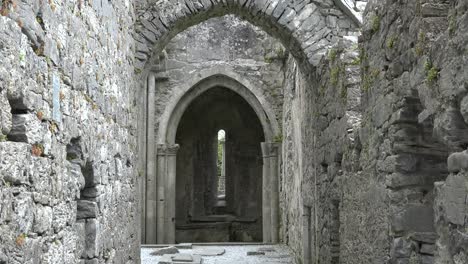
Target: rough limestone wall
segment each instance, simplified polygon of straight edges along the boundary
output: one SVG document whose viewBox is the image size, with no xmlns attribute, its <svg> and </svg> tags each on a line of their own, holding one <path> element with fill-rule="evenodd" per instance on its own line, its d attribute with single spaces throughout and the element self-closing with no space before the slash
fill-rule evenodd
<svg viewBox="0 0 468 264">
<path fill-rule="evenodd" d="M 374 163 L 372 178 L 380 189 L 386 188 L 386 203 L 389 207 L 388 214 L 389 227 L 388 232 L 390 249 L 388 253 L 390 263 L 457 263 L 463 263 L 467 253 L 459 253 L 459 248 L 466 244 L 461 241 L 450 240 L 453 230 L 462 229 L 467 222 L 457 221 L 452 225 L 453 213 L 450 209 L 457 194 L 463 196 L 463 190 L 453 189 L 454 182 L 462 182 L 462 175 L 450 175 L 446 183 L 437 183 L 438 188 L 434 188 L 434 182 L 446 180 L 448 175 L 447 158 L 450 153 L 465 150 L 468 142 L 468 125 L 466 105 L 468 89 L 467 59 L 468 25 L 468 3 L 464 1 L 421 0 L 417 1 L 371 1 L 368 6 L 362 40 L 363 100 L 366 111 L 363 123 L 365 124 L 361 134 L 362 150 L 368 149 Z M 451 190 L 457 193 L 447 195 Z M 367 147 L 363 139 L 367 139 Z"/>
<path fill-rule="evenodd" d="M 436 200 L 434 208 L 436 214 L 435 219 L 439 238 L 437 244 L 436 263 L 445 264 L 457 264 L 468 263 L 468 171 L 468 155 L 465 151 L 464 156 L 465 163 L 463 172 L 459 171 L 449 175 L 445 182 L 436 183 Z"/>
<path fill-rule="evenodd" d="M 105 1 L 18 1 L 2 0 L 1 4 L 0 29 L 0 251 L 0 263 L 85 263 L 127 263 L 135 263 L 139 260 L 138 235 L 138 207 L 135 189 L 136 169 L 136 121 L 133 102 L 134 84 L 132 27 L 133 23 L 133 6 L 129 0 Z"/>
<path fill-rule="evenodd" d="M 156 92 L 156 118 L 161 117 L 167 107 L 185 85 L 196 82 L 201 76 L 208 76 L 221 73 L 238 76 L 238 81 L 252 83 L 253 92 L 271 105 L 279 123 L 282 115 L 283 92 L 282 87 L 284 75 L 283 68 L 284 62 L 288 55 L 280 43 L 260 29 L 234 16 L 230 15 L 211 19 L 190 28 L 179 34 L 166 46 L 159 63 L 155 68 L 158 76 L 168 77 L 167 81 L 158 83 L 158 88 Z"/>
<path fill-rule="evenodd" d="M 386 217 L 385 208 L 381 201 L 378 188 L 369 179 L 370 172 L 363 170 L 368 162 L 365 155 L 361 156 L 359 136 L 362 116 L 361 111 L 361 83 L 359 64 L 357 38 L 351 38 L 340 43 L 329 51 L 327 57 L 322 61 L 316 75 L 320 76 L 317 93 L 313 98 L 314 108 L 312 114 L 313 134 L 314 140 L 311 154 L 313 161 L 310 165 L 311 175 L 304 181 L 308 189 L 316 188 L 307 199 L 315 210 L 314 215 L 317 220 L 314 227 L 314 238 L 316 242 L 315 257 L 321 263 L 381 263 L 381 259 L 374 256 L 382 255 L 381 248 L 387 241 L 381 242 L 380 233 L 385 223 L 381 219 Z"/>
<path fill-rule="evenodd" d="M 355 228 L 362 223 L 354 221 L 355 226 L 345 226 L 356 213 L 365 215 L 367 211 L 355 205 L 350 206 L 344 191 L 348 191 L 348 199 L 359 199 L 359 194 L 367 198 L 364 186 L 361 194 L 356 193 L 356 185 L 346 186 L 342 183 L 355 177 L 361 166 L 351 166 L 351 159 L 359 163 L 359 147 L 358 131 L 361 119 L 360 100 L 361 95 L 357 37 L 348 37 L 329 49 L 328 54 L 321 61 L 315 72 L 307 76 L 300 71 L 292 57 L 287 61 L 283 115 L 283 151 L 281 187 L 281 237 L 293 250 L 298 261 L 303 260 L 303 247 L 306 242 L 306 228 L 311 230 L 309 245 L 312 263 L 340 263 L 340 253 L 346 243 L 355 246 L 359 244 L 354 239 L 357 234 L 369 235 L 361 229 Z M 345 252 L 353 263 L 360 263 L 359 252 Z M 339 237 L 348 228 L 348 236 Z M 310 220 L 306 219 L 310 211 Z M 304 226 L 307 221 L 311 226 Z"/>
<path fill-rule="evenodd" d="M 302 259 L 302 234 L 303 230 L 302 223 L 302 201 L 301 197 L 303 172 L 302 165 L 302 133 L 301 126 L 303 115 L 304 98 L 302 92 L 308 87 L 305 78 L 298 69 L 297 62 L 291 57 L 287 60 L 287 64 L 284 87 L 284 95 L 283 118 L 282 124 L 283 128 L 282 141 L 282 168 L 280 182 L 280 237 L 283 243 L 287 244 L 293 251 L 297 260 Z"/>
</svg>

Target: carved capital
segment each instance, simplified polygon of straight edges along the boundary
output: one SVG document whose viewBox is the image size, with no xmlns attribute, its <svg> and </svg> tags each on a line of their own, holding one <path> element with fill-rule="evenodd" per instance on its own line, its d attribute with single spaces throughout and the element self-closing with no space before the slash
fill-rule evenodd
<svg viewBox="0 0 468 264">
<path fill-rule="evenodd" d="M 158 156 L 175 156 L 180 147 L 178 144 L 158 144 L 157 147 L 157 152 Z"/>
<path fill-rule="evenodd" d="M 271 142 L 264 142 L 262 143 L 261 144 L 263 157 L 265 158 L 274 157 L 278 157 L 279 153 L 279 150 L 281 146 L 281 143 Z"/>
</svg>

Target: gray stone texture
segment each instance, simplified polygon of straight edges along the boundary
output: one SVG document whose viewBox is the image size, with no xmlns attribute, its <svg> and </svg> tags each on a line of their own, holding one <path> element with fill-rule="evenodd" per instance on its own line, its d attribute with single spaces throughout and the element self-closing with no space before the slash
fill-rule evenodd
<svg viewBox="0 0 468 264">
<path fill-rule="evenodd" d="M 468 179 L 467 175 L 468 117 L 468 2 L 463 0 L 379 1 L 335 0 L 313 1 L 283 0 L 170 0 L 16 1 L 2 0 L 1 4 L 0 37 L 0 263 L 139 263 L 141 207 L 139 191 L 145 179 L 146 134 L 155 135 L 153 143 L 170 144 L 160 136 L 159 124 L 167 118 L 166 111 L 197 81 L 215 74 L 223 74 L 254 85 L 247 87 L 262 104 L 268 104 L 279 129 L 273 137 L 282 144 L 279 189 L 280 241 L 290 247 L 298 263 L 441 263 L 468 263 Z M 146 120 L 146 78 L 149 72 L 157 75 L 151 120 Z M 229 239 L 230 234 L 224 226 L 215 238 Z M 232 16 L 202 21 L 227 14 L 241 16 L 242 21 Z M 245 213 L 260 212 L 258 203 Z M 260 191 L 251 195 L 259 199 Z"/>
<path fill-rule="evenodd" d="M 136 191 L 136 109 L 133 100 L 135 96 L 133 38 L 134 11 L 132 1 L 1 1 L 0 34 L 0 263 L 137 263 L 139 259 L 138 197 Z M 89 195 L 88 189 L 82 193 L 90 166 L 94 172 L 96 190 L 100 190 L 89 203 L 82 199 Z M 67 152 L 67 145 L 78 137 L 81 145 L 81 157 L 74 157 Z M 89 217 L 93 217 L 94 226 Z"/>
<path fill-rule="evenodd" d="M 462 240 L 453 240 L 451 231 L 463 227 L 467 223 L 460 223 L 465 205 L 466 191 L 461 187 L 452 187 L 455 179 L 463 187 L 463 171 L 466 167 L 466 154 L 468 125 L 464 117 L 466 113 L 467 75 L 466 45 L 468 40 L 466 24 L 467 1 L 411 1 L 403 2 L 369 1 L 365 14 L 361 40 L 361 63 L 364 113 L 360 139 L 361 166 L 372 173 L 368 181 L 372 181 L 374 186 L 379 188 L 383 204 L 386 208 L 382 215 L 389 219 L 389 229 L 382 225 L 378 234 L 385 240 L 391 240 L 390 263 L 463 263 L 467 253 L 459 248 L 466 247 Z M 371 263 L 386 251 L 375 251 L 368 260 L 360 263 Z M 378 205 L 369 198 L 370 206 Z M 453 228 L 450 221 L 459 222 Z M 373 212 L 380 209 L 368 209 Z M 453 210 L 456 204 L 459 209 Z M 366 156 L 368 161 L 362 162 Z"/>
</svg>

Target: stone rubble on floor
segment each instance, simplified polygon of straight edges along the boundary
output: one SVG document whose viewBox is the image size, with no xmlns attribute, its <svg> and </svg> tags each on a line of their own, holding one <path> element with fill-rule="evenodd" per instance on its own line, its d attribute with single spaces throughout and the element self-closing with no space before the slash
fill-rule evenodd
<svg viewBox="0 0 468 264">
<path fill-rule="evenodd" d="M 174 254 L 179 253 L 179 251 L 177 247 L 169 246 L 171 247 L 166 247 L 157 249 L 151 253 L 151 255 L 156 256 L 160 256 L 168 254 Z"/>
<path fill-rule="evenodd" d="M 163 255 L 163 258 L 157 263 L 160 264 L 202 264 L 203 260 L 201 256 L 197 255 L 185 254 L 181 254 L 180 253 L 171 255 L 169 254 Z"/>
<path fill-rule="evenodd" d="M 220 256 L 226 253 L 225 249 L 217 248 L 203 248 L 201 249 L 195 250 L 193 254 L 195 255 L 204 256 Z"/>
</svg>

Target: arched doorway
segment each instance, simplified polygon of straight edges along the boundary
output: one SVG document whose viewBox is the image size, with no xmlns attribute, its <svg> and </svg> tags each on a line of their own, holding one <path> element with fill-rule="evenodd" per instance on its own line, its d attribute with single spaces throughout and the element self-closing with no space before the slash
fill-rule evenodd
<svg viewBox="0 0 468 264">
<path fill-rule="evenodd" d="M 193 100 L 182 116 L 177 130 L 176 141 L 180 147 L 177 154 L 176 181 L 176 242 L 247 242 L 262 241 L 262 156 L 260 143 L 264 141 L 264 133 L 260 122 L 253 109 L 240 95 L 229 89 L 222 87 L 215 87 L 206 91 Z M 218 173 L 218 155 L 222 157 L 223 146 L 219 146 L 218 136 L 220 129 L 227 132 L 224 143 L 225 164 L 225 199 L 218 197 L 219 178 Z"/>
<path fill-rule="evenodd" d="M 272 142 L 279 129 L 275 118 L 268 103 L 259 100 L 248 83 L 244 85 L 230 77 L 220 74 L 215 74 L 201 80 L 184 92 L 172 105 L 168 106 L 165 116 L 159 124 L 158 145 L 148 140 L 148 146 L 157 146 L 149 157 L 154 156 L 155 164 L 149 164 L 148 171 L 145 220 L 146 224 L 145 234 L 147 243 L 170 243 L 185 241 L 188 236 L 193 241 L 206 241 L 204 233 L 211 222 L 224 225 L 231 231 L 234 224 L 239 230 L 231 232 L 221 229 L 220 235 L 210 240 L 229 241 L 255 241 L 278 242 L 278 198 L 279 144 Z M 226 156 L 232 156 L 226 163 L 226 208 L 217 208 L 216 152 L 217 134 L 220 129 L 226 129 Z M 244 186 L 248 186 L 246 195 L 239 195 Z M 199 233 L 194 227 L 196 222 L 201 227 Z M 187 235 L 182 233 L 183 228 L 188 228 Z M 155 85 L 154 80 L 149 80 L 148 85 Z M 150 135 L 147 139 L 155 139 Z"/>
</svg>

